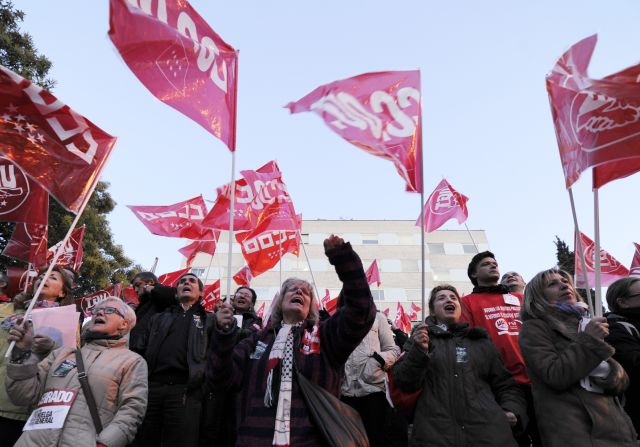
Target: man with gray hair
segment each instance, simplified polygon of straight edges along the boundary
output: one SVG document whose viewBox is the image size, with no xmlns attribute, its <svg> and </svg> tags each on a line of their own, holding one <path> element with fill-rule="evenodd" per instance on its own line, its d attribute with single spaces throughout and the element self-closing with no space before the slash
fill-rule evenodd
<svg viewBox="0 0 640 447">
<path fill-rule="evenodd" d="M 510 293 L 516 293 L 523 294 L 526 283 L 520 274 L 514 271 L 509 271 L 502 276 L 500 283 L 508 288 Z"/>
</svg>

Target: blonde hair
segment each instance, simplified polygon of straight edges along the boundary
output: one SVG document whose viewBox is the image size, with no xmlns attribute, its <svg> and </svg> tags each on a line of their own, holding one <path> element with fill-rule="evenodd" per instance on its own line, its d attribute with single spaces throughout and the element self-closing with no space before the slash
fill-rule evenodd
<svg viewBox="0 0 640 447">
<path fill-rule="evenodd" d="M 307 316 L 303 319 L 315 321 L 316 323 L 319 319 L 319 313 L 317 303 L 316 305 L 317 298 L 315 294 L 315 290 L 311 283 L 305 280 L 293 277 L 286 279 L 282 284 L 279 292 L 274 301 L 272 311 L 270 318 L 270 323 L 273 328 L 282 322 L 283 317 L 282 308 L 282 301 L 287 290 L 293 283 L 301 282 L 305 284 L 309 287 L 311 296 L 309 312 Z"/>
<path fill-rule="evenodd" d="M 549 311 L 553 306 L 545 295 L 544 290 L 547 286 L 549 277 L 553 274 L 557 274 L 568 280 L 568 282 L 575 291 L 571 275 L 567 272 L 556 267 L 540 272 L 533 277 L 526 286 L 524 293 L 524 300 L 521 309 L 521 316 L 523 320 L 528 319 L 542 319 L 547 320 L 552 318 Z M 582 297 L 577 292 L 575 293 L 577 301 L 583 301 Z"/>
</svg>

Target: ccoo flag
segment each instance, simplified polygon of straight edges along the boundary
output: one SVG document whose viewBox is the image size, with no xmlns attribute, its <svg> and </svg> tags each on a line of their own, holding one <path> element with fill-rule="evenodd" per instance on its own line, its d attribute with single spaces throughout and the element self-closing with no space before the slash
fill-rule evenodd
<svg viewBox="0 0 640 447">
<path fill-rule="evenodd" d="M 293 113 L 312 111 L 321 116 L 329 127 L 349 142 L 374 155 L 392 161 L 401 177 L 405 180 L 407 191 L 421 192 L 421 167 L 422 159 L 420 139 L 421 111 L 420 71 L 395 71 L 368 73 L 320 86 L 298 101 L 289 103 L 286 107 Z"/>
<path fill-rule="evenodd" d="M 157 98 L 190 118 L 226 144 L 230 151 L 235 151 L 235 132 L 237 52 L 219 37 L 186 0 L 161 0 L 154 2 L 147 0 L 110 0 L 110 25 L 109 36 L 127 65 L 147 89 Z"/>
</svg>

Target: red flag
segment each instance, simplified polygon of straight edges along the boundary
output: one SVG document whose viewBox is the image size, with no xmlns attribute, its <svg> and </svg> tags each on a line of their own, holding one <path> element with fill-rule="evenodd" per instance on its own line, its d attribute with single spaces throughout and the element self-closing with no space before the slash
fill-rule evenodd
<svg viewBox="0 0 640 447">
<path fill-rule="evenodd" d="M 635 248 L 634 254 L 630 268 L 630 271 L 629 276 L 639 276 L 640 278 L 640 244 L 636 243 L 634 243 L 634 250 Z"/>
<path fill-rule="evenodd" d="M 326 305 L 329 301 L 331 299 L 329 289 L 325 289 L 325 293 L 324 297 L 322 297 L 320 301 L 321 305 L 322 308 L 326 308 Z"/>
<path fill-rule="evenodd" d="M 15 227 L 14 231 L 2 254 L 11 257 L 33 264 L 37 268 L 44 267 L 47 263 L 47 250 L 48 228 L 46 225 L 37 225 L 18 223 Z"/>
<path fill-rule="evenodd" d="M 377 284 L 377 286 L 380 287 L 381 283 L 380 279 L 380 275 L 377 263 L 377 260 L 374 259 L 369 267 L 366 272 L 366 276 L 368 284 L 378 283 Z"/>
<path fill-rule="evenodd" d="M 398 301 L 397 308 L 395 320 L 395 326 L 400 329 L 406 333 L 410 333 L 411 329 L 411 321 L 409 317 L 406 313 L 402 305 Z"/>
<path fill-rule="evenodd" d="M 286 186 L 283 182 L 279 168 L 275 161 L 270 161 L 255 171 L 242 171 L 243 178 L 235 181 L 234 214 L 234 230 L 250 230 L 256 227 L 259 215 L 266 207 L 275 201 L 283 205 L 291 202 Z M 204 220 L 203 226 L 225 230 L 229 230 L 229 222 L 231 187 L 228 183 L 218 189 L 218 196 L 214 205 Z"/>
<path fill-rule="evenodd" d="M 417 305 L 413 302 L 411 304 L 411 310 L 416 313 L 421 312 L 421 307 Z"/>
<path fill-rule="evenodd" d="M 387 308 L 386 308 L 382 311 L 384 315 L 388 318 L 389 317 L 390 309 L 388 306 Z"/>
<path fill-rule="evenodd" d="M 547 90 L 549 95 L 563 169 L 567 188 L 571 186 L 588 167 L 600 167 L 594 175 L 594 187 L 599 187 L 609 181 L 632 174 L 629 164 L 608 164 L 625 159 L 635 159 L 631 161 L 636 168 L 640 168 L 639 154 L 640 142 L 640 85 L 636 80 L 640 70 L 640 66 L 634 66 L 599 80 L 588 78 L 587 69 L 597 41 L 597 35 L 593 35 L 573 45 L 558 61 L 547 78 Z"/>
<path fill-rule="evenodd" d="M 162 275 L 158 279 L 159 283 L 166 286 L 175 287 L 180 277 L 188 272 L 190 269 L 188 266 L 187 268 L 172 272 L 166 273 Z"/>
<path fill-rule="evenodd" d="M 126 286 L 128 287 L 122 289 L 121 296 L 122 300 L 129 305 L 138 305 L 139 303 L 139 299 L 132 286 Z"/>
<path fill-rule="evenodd" d="M 101 172 L 114 146 L 116 139 L 103 131 L 45 90 L 4 67 L 0 66 L 0 137 L 3 155 L 12 160 L 29 176 L 38 183 L 53 196 L 68 210 L 77 213 L 83 201 L 98 180 Z"/>
<path fill-rule="evenodd" d="M 601 273 L 601 284 L 604 288 L 618 279 L 629 276 L 629 270 L 607 252 L 603 249 L 600 250 Z M 580 233 L 583 250 L 585 254 L 585 261 L 587 269 L 587 274 L 590 288 L 595 286 L 595 246 L 594 242 L 582 233 Z M 586 288 L 577 241 L 574 248 L 575 252 L 575 282 L 577 288 Z"/>
<path fill-rule="evenodd" d="M 68 267 L 78 272 L 82 264 L 83 254 L 83 247 L 82 243 L 85 230 L 85 225 L 73 230 L 66 244 L 62 253 L 57 260 L 56 264 L 62 267 Z M 49 248 L 47 255 L 47 263 L 51 262 L 62 241 L 61 241 Z"/>
<path fill-rule="evenodd" d="M 334 297 L 336 298 L 331 299 L 325 303 L 325 309 L 330 315 L 334 315 L 337 310 L 338 298 L 340 297 Z"/>
<path fill-rule="evenodd" d="M 212 231 L 201 226 L 207 212 L 206 205 L 201 195 L 191 199 L 171 205 L 165 206 L 128 206 L 152 234 L 169 237 L 178 237 L 196 240 L 213 239 Z"/>
<path fill-rule="evenodd" d="M 252 272 L 248 266 L 244 266 L 233 276 L 233 280 L 240 286 L 250 286 L 251 281 L 253 278 Z"/>
<path fill-rule="evenodd" d="M 98 291 L 82 297 L 75 299 L 76 307 L 80 309 L 85 317 L 91 317 L 95 305 L 111 296 L 120 297 L 122 288 L 120 283 L 116 283 L 106 289 Z"/>
<path fill-rule="evenodd" d="M 419 126 L 421 117 L 420 71 L 396 71 L 369 73 L 331 83 L 319 87 L 301 99 L 287 105 L 291 113 L 313 111 L 322 117 L 327 125 L 346 140 L 373 155 L 392 161 L 401 177 L 405 180 L 407 191 L 420 192 L 421 187 L 420 168 L 422 161 Z"/>
<path fill-rule="evenodd" d="M 468 198 L 454 189 L 444 178 L 429 197 L 424 206 L 424 230 L 427 232 L 433 232 L 439 228 L 450 219 L 454 218 L 461 224 L 466 221 L 468 214 L 467 202 Z M 415 225 L 420 227 L 420 217 L 419 215 Z"/>
<path fill-rule="evenodd" d="M 217 303 L 222 302 L 220 294 L 220 281 L 219 279 L 209 285 L 206 285 L 203 292 L 202 303 L 203 308 L 207 312 L 214 312 Z"/>
<path fill-rule="evenodd" d="M 298 233 L 294 231 L 270 230 L 266 224 L 260 226 L 254 231 L 235 234 L 237 242 L 241 244 L 241 249 L 248 266 L 254 277 L 274 267 L 285 253 L 292 253 L 297 257 L 299 253 L 299 240 Z"/>
<path fill-rule="evenodd" d="M 29 290 L 33 282 L 38 275 L 37 271 L 33 269 L 29 270 L 23 267 L 13 266 L 7 266 L 6 271 L 7 269 L 8 282 L 7 295 L 12 297 L 26 289 Z"/>
<path fill-rule="evenodd" d="M 110 25 L 109 36 L 127 65 L 147 89 L 157 98 L 190 118 L 226 144 L 230 151 L 235 151 L 235 134 L 237 58 L 237 52 L 219 37 L 186 0 L 165 0 L 156 2 L 132 0 L 110 0 Z M 152 10 L 152 3 L 158 7 Z"/>
<path fill-rule="evenodd" d="M 44 225 L 48 224 L 48 212 L 49 198 L 48 194 L 39 184 L 28 177 L 20 167 L 7 158 L 0 156 L 0 221 L 15 222 L 19 222 Z"/>
<path fill-rule="evenodd" d="M 215 240 L 203 241 L 195 241 L 188 245 L 178 250 L 181 254 L 187 258 L 186 265 L 190 267 L 198 252 L 201 252 L 209 254 L 213 256 L 215 253 L 217 246 L 217 240 L 219 236 L 220 231 L 215 231 Z"/>
<path fill-rule="evenodd" d="M 411 321 L 415 321 L 418 320 L 418 314 L 421 310 L 421 307 L 412 302 L 411 305 L 411 311 L 409 314 L 409 318 Z"/>
<path fill-rule="evenodd" d="M 260 306 L 256 312 L 257 316 L 262 319 L 264 315 L 265 308 L 266 302 L 263 302 L 261 306 Z"/>
</svg>

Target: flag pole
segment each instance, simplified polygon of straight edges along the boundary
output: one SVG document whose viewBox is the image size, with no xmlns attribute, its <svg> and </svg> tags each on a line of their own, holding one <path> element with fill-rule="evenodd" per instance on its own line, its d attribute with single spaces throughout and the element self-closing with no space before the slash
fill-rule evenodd
<svg viewBox="0 0 640 447">
<path fill-rule="evenodd" d="M 423 157 L 422 130 L 421 112 L 420 115 L 420 127 L 419 131 L 420 139 L 419 147 L 420 153 L 420 211 L 421 233 L 421 308 L 421 321 L 424 322 L 426 317 L 425 312 L 426 297 L 425 293 L 426 283 L 425 260 L 425 233 L 424 210 L 424 180 Z M 420 109 L 421 107 L 421 100 L 420 102 Z"/>
<path fill-rule="evenodd" d="M 27 292 L 30 285 L 30 280 L 31 274 L 30 276 L 31 271 L 35 271 L 35 269 L 32 263 L 30 263 L 29 262 L 27 271 L 26 273 L 25 284 L 24 288 L 23 293 L 26 293 Z"/>
<path fill-rule="evenodd" d="M 155 270 L 157 266 L 159 258 L 157 257 L 156 256 L 154 262 L 150 270 L 151 273 L 155 273 Z"/>
<path fill-rule="evenodd" d="M 575 231 L 574 243 L 579 252 L 580 260 L 582 268 L 583 276 L 583 280 L 586 285 L 586 292 L 589 309 L 592 315 L 594 315 L 594 306 L 592 302 L 589 283 L 588 278 L 587 269 L 582 242 L 581 234 L 579 229 L 576 210 L 575 206 L 574 199 L 571 187 L 569 187 L 568 192 L 570 200 Z M 574 257 L 576 255 L 574 251 Z"/>
<path fill-rule="evenodd" d="M 476 250 L 476 252 L 479 252 L 479 249 L 465 221 L 465 223 L 464 224 L 467 231 L 474 246 Z"/>
<path fill-rule="evenodd" d="M 96 180 L 87 193 L 65 236 L 58 246 L 50 263 L 27 309 L 23 315 L 23 321 L 27 321 L 28 318 L 45 284 L 57 262 L 60 256 L 65 250 L 66 245 L 69 239 L 90 199 L 97 185 L 98 181 L 96 178 Z M 12 341 L 9 346 L 5 355 L 5 358 L 10 358 L 11 353 L 15 345 L 15 341 Z"/>
<path fill-rule="evenodd" d="M 310 274 L 312 279 L 314 289 L 315 289 L 317 299 L 320 299 L 317 287 L 313 273 L 312 268 L 310 264 L 306 249 L 302 240 L 300 229 L 297 229 L 297 233 L 300 241 L 300 245 L 302 246 L 303 250 L 309 269 Z"/>
<path fill-rule="evenodd" d="M 602 316 L 602 298 L 601 279 L 600 236 L 599 213 L 599 201 L 598 188 L 593 188 L 594 210 L 594 235 L 595 251 L 594 255 L 595 261 L 595 292 L 594 311 L 593 315 L 600 317 Z"/>
<path fill-rule="evenodd" d="M 235 150 L 232 152 L 231 183 L 230 211 L 229 226 L 228 254 L 227 267 L 227 297 L 230 297 L 231 287 L 231 281 L 232 277 L 231 273 L 232 265 L 232 247 L 234 231 L 234 223 L 235 201 Z"/>
<path fill-rule="evenodd" d="M 279 238 L 279 256 L 280 254 L 279 261 L 279 284 L 282 285 L 282 260 L 283 256 L 282 247 L 282 238 L 285 233 L 283 230 Z"/>
</svg>

